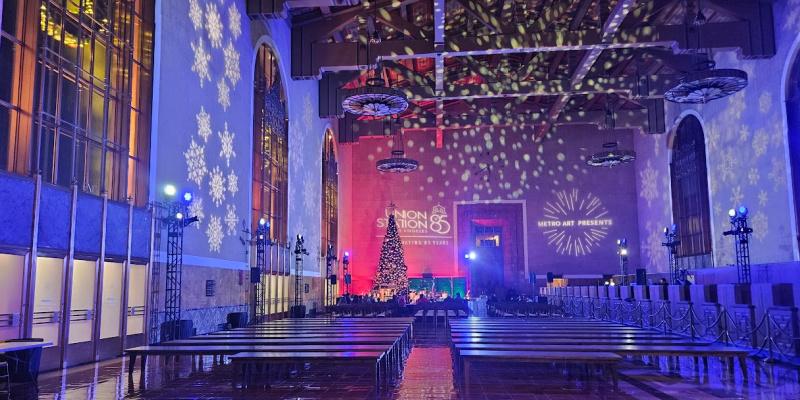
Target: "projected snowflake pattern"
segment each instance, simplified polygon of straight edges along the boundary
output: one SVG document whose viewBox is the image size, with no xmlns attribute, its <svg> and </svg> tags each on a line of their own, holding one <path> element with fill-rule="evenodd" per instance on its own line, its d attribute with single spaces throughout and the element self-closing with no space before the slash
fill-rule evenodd
<svg viewBox="0 0 800 400">
<path fill-rule="evenodd" d="M 209 1 L 206 5 L 205 16 L 206 14 L 206 28 L 210 44 L 212 48 L 218 48 L 222 46 L 223 28 L 221 18 L 216 5 L 214 2 Z"/>
<path fill-rule="evenodd" d="M 241 15 L 238 9 L 233 2 L 228 9 L 228 19 L 229 29 L 232 36 L 236 39 L 238 39 L 242 32 L 241 21 Z"/>
<path fill-rule="evenodd" d="M 195 30 L 202 29 L 203 25 L 203 16 L 202 9 L 200 5 L 198 0 L 189 0 L 189 17 Z"/>
<path fill-rule="evenodd" d="M 665 248 L 661 245 L 663 237 L 660 230 L 654 228 L 649 220 L 646 225 L 646 230 L 648 233 L 643 248 L 644 257 L 646 257 L 651 265 L 658 265 L 661 258 L 665 257 Z"/>
<path fill-rule="evenodd" d="M 227 109 L 230 105 L 230 89 L 226 82 L 224 77 L 219 79 L 217 85 L 218 95 L 217 99 L 219 104 L 224 108 L 222 109 L 227 111 Z"/>
<path fill-rule="evenodd" d="M 189 206 L 188 211 L 190 216 L 195 216 L 198 218 L 198 222 L 195 224 L 193 224 L 194 227 L 199 230 L 202 223 L 205 217 L 203 201 L 203 198 L 199 197 L 195 197 Z"/>
<path fill-rule="evenodd" d="M 599 241 L 606 237 L 609 229 L 608 225 L 582 225 L 579 221 L 593 221 L 608 218 L 608 211 L 597 196 L 590 193 L 582 196 L 577 188 L 569 191 L 562 190 L 555 193 L 555 200 L 547 202 L 543 208 L 543 216 L 546 221 L 558 222 L 559 226 L 543 230 L 548 245 L 553 246 L 559 254 L 565 255 L 580 256 L 591 254 L 594 249 L 599 246 Z M 572 221 L 573 225 L 565 225 L 564 221 Z"/>
<path fill-rule="evenodd" d="M 186 161 L 187 172 L 188 180 L 193 182 L 199 186 L 201 186 L 207 171 L 206 163 L 205 161 L 204 146 L 198 145 L 192 137 L 188 150 L 183 153 Z"/>
<path fill-rule="evenodd" d="M 219 207 L 225 199 L 225 178 L 220 170 L 218 166 L 215 166 L 209 175 L 209 194 L 214 204 Z"/>
<path fill-rule="evenodd" d="M 650 160 L 648 159 L 645 169 L 639 172 L 641 183 L 641 197 L 647 200 L 648 206 L 651 206 L 653 201 L 659 196 L 658 183 L 658 172 L 653 168 Z"/>
<path fill-rule="evenodd" d="M 226 233 L 229 235 L 233 235 L 236 233 L 236 229 L 238 221 L 238 218 L 236 214 L 236 206 L 229 204 L 226 207 L 227 209 L 224 221 L 226 226 Z"/>
<path fill-rule="evenodd" d="M 232 169 L 227 176 L 227 189 L 228 191 L 231 195 L 231 197 L 235 196 L 239 189 L 238 186 L 238 177 L 234 172 Z"/>
<path fill-rule="evenodd" d="M 230 159 L 236 157 L 236 154 L 234 150 L 233 142 L 235 134 L 229 131 L 227 121 L 224 124 L 224 131 L 218 132 L 219 137 L 221 142 L 220 147 L 219 157 L 224 159 L 226 163 L 226 166 L 230 167 Z"/>
<path fill-rule="evenodd" d="M 200 112 L 196 114 L 197 128 L 197 135 L 202 138 L 206 144 L 208 140 L 208 137 L 212 134 L 211 121 L 210 116 L 205 110 L 202 105 Z"/>
<path fill-rule="evenodd" d="M 232 41 L 229 40 L 223 51 L 225 68 L 225 75 L 230 81 L 232 86 L 236 86 L 241 77 L 239 69 L 239 62 L 240 56 L 238 52 L 235 48 Z"/>
<path fill-rule="evenodd" d="M 209 66 L 211 59 L 211 54 L 206 50 L 203 38 L 199 37 L 196 45 L 193 41 L 190 45 L 194 54 L 194 61 L 191 70 L 197 74 L 201 88 L 204 87 L 205 81 L 211 81 Z"/>
<path fill-rule="evenodd" d="M 766 237 L 769 230 L 768 216 L 763 212 L 759 210 L 753 216 L 751 221 L 752 221 L 753 236 L 759 241 L 763 241 Z"/>
<path fill-rule="evenodd" d="M 222 242 L 223 237 L 224 239 L 224 234 L 221 223 L 220 218 L 215 215 L 210 215 L 209 222 L 205 232 L 206 234 L 209 247 L 209 250 L 215 252 L 219 253 L 221 248 Z"/>
</svg>

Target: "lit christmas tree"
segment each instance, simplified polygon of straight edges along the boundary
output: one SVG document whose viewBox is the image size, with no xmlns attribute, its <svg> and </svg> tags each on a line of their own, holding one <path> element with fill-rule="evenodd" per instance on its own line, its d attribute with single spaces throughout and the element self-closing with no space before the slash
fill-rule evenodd
<svg viewBox="0 0 800 400">
<path fill-rule="evenodd" d="M 375 290 L 389 289 L 395 294 L 405 296 L 408 292 L 408 286 L 407 267 L 404 261 L 404 254 L 401 240 L 399 236 L 394 214 L 392 206 L 388 220 L 387 231 L 382 245 L 377 272 L 375 279 Z"/>
</svg>

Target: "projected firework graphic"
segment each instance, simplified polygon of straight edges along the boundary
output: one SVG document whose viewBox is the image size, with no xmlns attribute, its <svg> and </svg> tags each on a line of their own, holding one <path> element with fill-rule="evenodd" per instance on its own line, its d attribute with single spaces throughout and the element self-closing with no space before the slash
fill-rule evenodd
<svg viewBox="0 0 800 400">
<path fill-rule="evenodd" d="M 613 221 L 608 215 L 608 211 L 597 196 L 590 193 L 583 194 L 577 189 L 556 191 L 554 200 L 546 202 L 543 208 L 543 218 L 537 224 L 545 237 L 547 244 L 555 249 L 560 255 L 583 256 L 591 254 L 593 250 L 599 246 L 599 242 L 608 235 L 609 227 L 613 225 Z"/>
</svg>

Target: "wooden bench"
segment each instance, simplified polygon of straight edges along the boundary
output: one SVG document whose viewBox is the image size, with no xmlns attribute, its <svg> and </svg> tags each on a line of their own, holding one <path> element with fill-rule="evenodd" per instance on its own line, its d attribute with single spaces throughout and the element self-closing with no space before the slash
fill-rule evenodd
<svg viewBox="0 0 800 400">
<path fill-rule="evenodd" d="M 471 364 L 477 362 L 497 361 L 508 362 L 535 363 L 561 363 L 575 365 L 592 365 L 601 366 L 611 377 L 615 390 L 618 383 L 616 365 L 623 359 L 620 355 L 609 352 L 570 352 L 515 350 L 502 351 L 494 350 L 464 350 L 459 353 L 460 370 L 467 396 L 469 396 L 470 386 L 469 382 L 471 370 Z"/>
<path fill-rule="evenodd" d="M 497 343 L 454 343 L 453 347 L 458 358 L 465 351 L 514 351 L 521 350 L 586 353 L 587 352 L 609 352 L 622 355 L 673 356 L 679 357 L 681 356 L 702 357 L 707 369 L 707 357 L 718 357 L 728 359 L 738 359 L 745 380 L 748 379 L 746 364 L 746 357 L 750 354 L 749 350 L 741 348 L 711 344 L 705 345 L 691 345 L 687 344 L 677 345 L 643 345 L 636 344 L 630 345 L 586 344 L 575 343 L 563 345 L 543 344 Z M 729 370 L 733 370 L 733 362 L 728 363 Z"/>
<path fill-rule="evenodd" d="M 0 342 L 0 361 L 7 362 L 9 371 L 10 379 L 11 383 L 29 383 L 38 384 L 39 365 L 41 356 L 41 350 L 46 347 L 50 347 L 54 344 L 50 342 L 45 342 L 40 339 L 38 340 L 13 339 L 5 342 Z"/>
<path fill-rule="evenodd" d="M 255 370 L 261 366 L 269 367 L 274 364 L 301 363 L 324 364 L 368 364 L 373 368 L 375 391 L 379 393 L 384 382 L 388 388 L 389 382 L 389 372 L 383 369 L 381 361 L 385 353 L 364 351 L 350 351 L 344 352 L 336 351 L 303 352 L 281 351 L 274 352 L 244 352 L 229 356 L 235 368 L 241 368 L 241 376 L 242 389 L 250 386 Z M 265 375 L 265 385 L 269 385 L 268 374 L 268 368 L 264 368 Z"/>
</svg>

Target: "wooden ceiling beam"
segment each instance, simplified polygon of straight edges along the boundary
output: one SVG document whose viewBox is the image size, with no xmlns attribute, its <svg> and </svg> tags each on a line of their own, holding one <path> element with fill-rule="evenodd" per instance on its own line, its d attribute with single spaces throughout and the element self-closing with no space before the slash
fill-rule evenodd
<svg viewBox="0 0 800 400">
<path fill-rule="evenodd" d="M 493 33 L 497 33 L 502 32 L 503 29 L 499 19 L 496 16 L 481 0 L 455 0 L 471 17 L 477 20 L 485 27 Z"/>
<path fill-rule="evenodd" d="M 321 72 L 328 71 L 362 69 L 375 64 L 377 59 L 433 58 L 438 55 L 446 57 L 458 57 L 493 54 L 615 49 L 656 47 L 671 48 L 678 52 L 691 52 L 698 48 L 738 48 L 745 57 L 751 58 L 773 56 L 775 48 L 758 41 L 754 42 L 750 38 L 762 38 L 764 33 L 754 31 L 757 27 L 753 27 L 749 21 L 730 22 L 706 24 L 700 28 L 702 43 L 697 43 L 697 37 L 687 25 L 670 25 L 641 27 L 621 31 L 605 42 L 601 33 L 596 30 L 587 30 L 572 32 L 540 32 L 526 35 L 515 34 L 468 37 L 453 37 L 443 43 L 441 52 L 437 51 L 433 41 L 425 40 L 391 40 L 371 45 L 368 58 L 367 45 L 352 42 L 342 43 L 309 43 L 293 29 L 292 76 L 296 78 L 308 78 L 319 77 Z"/>
<path fill-rule="evenodd" d="M 580 0 L 569 26 L 569 30 L 578 30 L 590 7 L 594 0 Z"/>
<path fill-rule="evenodd" d="M 408 21 L 404 18 L 399 10 L 391 10 L 381 9 L 376 12 L 376 18 L 387 25 L 406 36 L 415 39 L 423 40 L 427 38 L 425 31 L 419 27 Z"/>
</svg>

